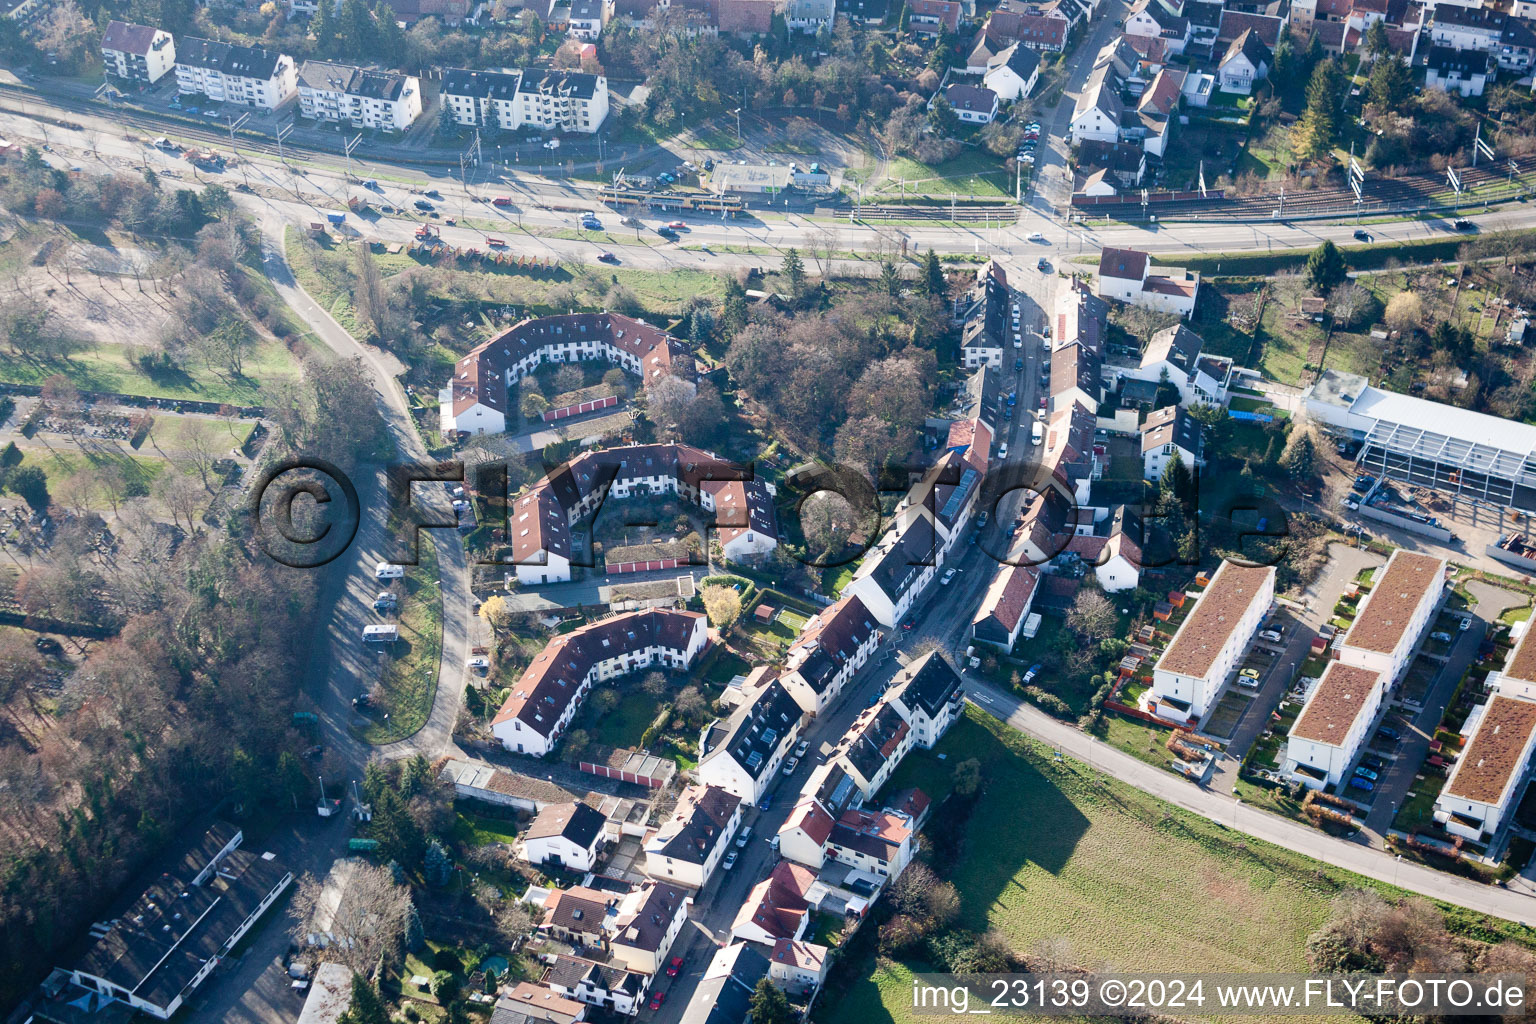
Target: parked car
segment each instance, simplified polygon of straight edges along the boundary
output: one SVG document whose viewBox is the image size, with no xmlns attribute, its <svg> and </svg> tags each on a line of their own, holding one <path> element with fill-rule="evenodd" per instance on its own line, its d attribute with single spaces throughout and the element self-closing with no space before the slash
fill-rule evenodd
<svg viewBox="0 0 1536 1024">
<path fill-rule="evenodd" d="M 978 513 L 976 521 L 978 527 L 985 527 L 985 526 L 989 520 L 989 514 L 988 510 L 983 510 Z"/>
<path fill-rule="evenodd" d="M 1442 631 L 1435 631 L 1430 634 L 1430 639 L 1442 643 L 1448 643 L 1452 642 L 1452 637 L 1448 632 Z"/>
<path fill-rule="evenodd" d="M 722 870 L 729 870 L 734 867 L 738 859 L 738 853 L 734 850 L 728 852 L 722 863 Z"/>
<path fill-rule="evenodd" d="M 1385 766 L 1385 760 L 1374 754 L 1367 753 L 1360 759 L 1360 763 L 1374 769 L 1379 769 Z"/>
<path fill-rule="evenodd" d="M 405 567 L 385 562 L 376 563 L 375 570 L 375 576 L 379 579 L 393 579 L 403 577 Z"/>
<path fill-rule="evenodd" d="M 467 668 L 475 670 L 488 670 L 490 663 L 488 657 L 484 656 L 473 656 L 468 658 L 466 664 Z"/>
<path fill-rule="evenodd" d="M 659 1010 L 665 1001 L 666 992 L 658 990 L 653 995 L 649 1003 L 650 1010 L 655 1011 Z"/>
<path fill-rule="evenodd" d="M 679 973 L 684 962 L 682 957 L 672 957 L 666 972 L 667 976 L 672 977 L 676 977 Z"/>
<path fill-rule="evenodd" d="M 749 826 L 743 828 L 736 838 L 736 846 L 739 848 L 745 848 L 749 843 L 752 833 L 752 828 Z"/>
<path fill-rule="evenodd" d="M 1278 643 L 1282 641 L 1282 634 L 1276 630 L 1262 630 L 1259 634 L 1260 639 L 1273 643 Z"/>
<path fill-rule="evenodd" d="M 1358 777 L 1362 777 L 1373 782 L 1378 780 L 1379 776 L 1377 772 L 1363 765 L 1359 765 L 1354 770 L 1354 775 Z"/>
<path fill-rule="evenodd" d="M 1458 624 L 1458 631 L 1466 631 L 1471 628 L 1472 620 L 1470 617 L 1465 617 L 1460 620 Z"/>
<path fill-rule="evenodd" d="M 771 794 L 765 794 L 758 803 L 758 809 L 762 811 L 766 811 L 770 809 L 772 802 L 772 798 Z"/>
<path fill-rule="evenodd" d="M 941 579 L 941 584 L 946 586 L 951 583 L 956 573 L 955 568 L 949 568 L 944 574 Z"/>
<path fill-rule="evenodd" d="M 792 756 L 787 760 L 783 769 L 783 775 L 787 777 L 792 775 L 799 765 L 799 758 Z"/>
<path fill-rule="evenodd" d="M 1023 369 L 1024 363 L 1023 358 L 1016 358 L 1014 366 L 1014 370 L 1019 370 Z"/>
<path fill-rule="evenodd" d="M 1389 740 L 1398 740 L 1401 736 L 1400 732 L 1396 729 L 1386 725 L 1382 725 L 1377 730 L 1377 735 Z"/>
<path fill-rule="evenodd" d="M 807 754 L 810 745 L 808 740 L 802 740 L 795 750 L 794 755 L 798 758 L 802 758 Z"/>
<path fill-rule="evenodd" d="M 1348 784 L 1350 788 L 1353 788 L 1368 792 L 1373 791 L 1374 785 L 1371 781 L 1359 776 L 1355 776 L 1350 779 Z"/>
<path fill-rule="evenodd" d="M 1042 665 L 1037 663 L 1031 666 L 1021 680 L 1021 685 L 1028 685 L 1036 678 L 1042 669 Z"/>
</svg>

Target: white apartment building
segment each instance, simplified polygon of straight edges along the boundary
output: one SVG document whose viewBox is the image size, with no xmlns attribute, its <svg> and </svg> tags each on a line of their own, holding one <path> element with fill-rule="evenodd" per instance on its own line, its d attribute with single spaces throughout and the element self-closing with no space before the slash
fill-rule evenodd
<svg viewBox="0 0 1536 1024">
<path fill-rule="evenodd" d="M 1262 624 L 1272 604 L 1276 571 L 1273 567 L 1248 567 L 1224 561 L 1160 658 L 1154 670 L 1151 697 L 1157 701 L 1157 715 L 1178 722 L 1203 718 L 1213 705 L 1218 692 L 1238 664 L 1242 654 Z"/>
<path fill-rule="evenodd" d="M 1531 641 L 1536 629 L 1528 628 L 1509 655 L 1503 671 L 1489 677 L 1492 691 L 1487 700 L 1472 711 L 1461 728 L 1467 742 L 1435 804 L 1434 817 L 1451 833 L 1479 843 L 1495 841 L 1512 808 L 1518 802 L 1536 741 L 1536 642 Z"/>
<path fill-rule="evenodd" d="M 961 678 L 947 659 L 937 651 L 931 651 L 907 665 L 893 677 L 887 691 L 888 699 L 911 729 L 915 745 L 930 750 L 963 712 L 964 694 Z"/>
<path fill-rule="evenodd" d="M 210 100 L 274 111 L 294 96 L 297 90 L 297 70 L 292 58 L 285 54 L 254 47 L 241 46 L 195 37 L 184 37 L 176 44 L 175 69 L 178 90 L 182 95 L 201 94 Z"/>
<path fill-rule="evenodd" d="M 1361 604 L 1356 617 L 1338 649 L 1339 661 L 1380 673 L 1388 690 L 1399 679 L 1425 629 L 1433 618 L 1445 585 L 1447 560 L 1399 549 L 1375 575 L 1374 586 Z"/>
<path fill-rule="evenodd" d="M 767 668 L 760 668 L 753 673 L 744 689 L 750 689 L 754 695 L 728 718 L 714 721 L 701 730 L 700 747 L 701 756 L 696 776 L 701 784 L 721 788 L 754 806 L 775 782 L 778 770 L 799 739 L 804 714 L 799 705 Z"/>
<path fill-rule="evenodd" d="M 593 684 L 653 666 L 679 670 L 687 668 L 707 644 L 707 622 L 701 613 L 655 609 L 608 617 L 554 639 L 533 661 L 513 685 L 511 693 L 493 720 L 492 733 L 507 750 L 541 756 L 552 752 Z"/>
<path fill-rule="evenodd" d="M 1385 678 L 1380 672 L 1334 660 L 1328 666 L 1308 697 L 1304 709 L 1289 733 L 1282 771 L 1308 788 L 1321 789 L 1329 784 L 1340 785 L 1361 744 L 1366 740 L 1381 705 L 1386 688 Z"/>
<path fill-rule="evenodd" d="M 526 127 L 542 130 L 593 134 L 600 128 L 609 110 L 608 89 L 605 76 L 554 70 L 503 71 L 496 72 L 449 68 L 443 71 L 441 95 L 456 122 L 471 126 L 495 126 L 508 131 Z"/>
<path fill-rule="evenodd" d="M 392 133 L 403 132 L 420 116 L 422 109 L 420 81 L 416 77 L 320 61 L 310 60 L 301 65 L 297 79 L 301 115 L 310 119 L 340 123 Z"/>
<path fill-rule="evenodd" d="M 175 67 L 175 46 L 172 34 L 161 29 L 114 20 L 109 24 L 102 38 L 101 47 L 105 73 L 121 79 L 153 84 Z"/>
<path fill-rule="evenodd" d="M 648 876 L 698 889 L 706 884 L 732 845 L 732 840 L 741 824 L 743 805 L 740 798 L 722 789 L 706 786 L 690 786 L 685 788 L 670 816 L 643 839 L 644 869 Z"/>
</svg>

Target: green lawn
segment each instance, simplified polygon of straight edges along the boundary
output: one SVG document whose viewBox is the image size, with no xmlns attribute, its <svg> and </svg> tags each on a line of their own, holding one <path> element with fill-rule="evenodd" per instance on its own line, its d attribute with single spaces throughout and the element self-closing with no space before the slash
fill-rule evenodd
<svg viewBox="0 0 1536 1024">
<path fill-rule="evenodd" d="M 168 469 L 169 463 L 163 459 L 122 455 L 114 452 L 84 452 L 62 448 L 51 451 L 27 448 L 20 464 L 41 468 L 47 477 L 50 494 L 57 500 L 64 496 L 65 482 L 79 477 L 88 470 L 115 465 L 121 473 L 124 484 L 123 497 L 146 496 L 157 478 Z M 85 507 L 103 512 L 110 508 L 109 492 L 92 480 L 78 485 L 84 489 L 79 499 Z"/>
<path fill-rule="evenodd" d="M 1305 939 L 1328 918 L 1330 899 L 1348 885 L 1370 884 L 1293 853 L 1226 830 L 1105 777 L 1070 759 L 1056 761 L 983 712 L 972 707 L 932 753 L 917 751 L 898 769 L 891 788 L 924 781 L 943 796 L 951 766 L 964 757 L 980 758 L 985 792 L 970 822 L 959 862 L 941 866 L 962 895 L 961 926 L 975 931 L 997 928 L 1019 953 L 1031 954 L 1042 941 L 1065 936 L 1077 964 L 1090 968 L 1107 963 L 1146 972 L 1188 970 L 1192 962 L 1209 971 L 1306 971 Z M 839 994 L 829 988 L 819 1019 L 827 1024 L 879 1024 L 921 1020 L 910 1012 L 909 973 L 922 964 L 894 964 L 877 968 L 871 960 L 867 974 Z"/>
<path fill-rule="evenodd" d="M 511 844 L 516 840 L 518 832 L 518 823 L 514 820 L 494 818 L 459 811 L 456 816 L 453 831 L 455 841 L 472 846 L 480 846 L 495 843 Z"/>
<path fill-rule="evenodd" d="M 299 377 L 299 360 L 277 341 L 262 341 L 257 343 L 245 361 L 241 378 L 208 370 L 200 360 L 191 360 L 183 370 L 147 370 L 129 359 L 124 347 L 105 344 L 76 354 L 65 360 L 37 360 L 18 356 L 6 349 L 0 351 L 0 382 L 38 385 L 52 375 L 63 375 L 81 390 L 247 405 L 263 404 L 262 383 Z"/>
<path fill-rule="evenodd" d="M 694 133 L 693 137 L 684 145 L 688 148 L 693 149 L 719 151 L 731 151 L 739 148 L 744 144 L 732 131 L 719 128 L 711 128 Z"/>
<path fill-rule="evenodd" d="M 1433 805 L 1441 790 L 1441 786 L 1444 781 L 1443 777 L 1431 772 L 1426 774 L 1422 780 L 1415 780 L 1412 793 L 1405 799 L 1393 820 L 1392 827 L 1411 834 L 1417 830 L 1433 825 Z"/>
<path fill-rule="evenodd" d="M 1010 198 L 1013 194 L 1012 179 L 1004 172 L 1001 160 L 981 150 L 967 149 L 953 159 L 937 164 L 927 164 L 905 157 L 894 158 L 887 166 L 886 176 L 880 187 L 887 198 L 902 194 L 898 182 L 905 183 L 905 193 L 946 197 L 953 193 L 962 198 L 973 196 Z"/>
<path fill-rule="evenodd" d="M 419 564 L 409 569 L 404 578 L 405 596 L 399 621 L 400 640 L 395 643 L 392 650 L 382 650 L 374 656 L 381 659 L 381 686 L 384 694 L 360 732 L 361 739 L 376 745 L 392 742 L 414 734 L 426 723 L 435 698 L 441 659 L 442 637 L 442 609 L 436 553 L 431 541 L 422 538 Z"/>
<path fill-rule="evenodd" d="M 613 712 L 596 716 L 589 728 L 590 736 L 594 742 L 618 748 L 639 747 L 644 731 L 656 717 L 660 709 L 660 700 L 641 691 L 637 680 L 626 680 L 629 684 L 621 690 L 621 701 Z"/>
</svg>

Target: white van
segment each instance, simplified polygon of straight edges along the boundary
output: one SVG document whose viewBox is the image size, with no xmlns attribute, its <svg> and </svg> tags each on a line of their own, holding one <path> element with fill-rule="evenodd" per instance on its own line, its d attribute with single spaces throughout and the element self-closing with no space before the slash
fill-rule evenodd
<svg viewBox="0 0 1536 1024">
<path fill-rule="evenodd" d="M 1032 425 L 1031 438 L 1032 445 L 1037 446 L 1043 444 L 1043 427 L 1040 421 L 1036 420 Z"/>
<path fill-rule="evenodd" d="M 377 579 L 392 579 L 404 577 L 404 567 L 386 562 L 379 562 L 375 568 L 375 575 Z"/>
</svg>

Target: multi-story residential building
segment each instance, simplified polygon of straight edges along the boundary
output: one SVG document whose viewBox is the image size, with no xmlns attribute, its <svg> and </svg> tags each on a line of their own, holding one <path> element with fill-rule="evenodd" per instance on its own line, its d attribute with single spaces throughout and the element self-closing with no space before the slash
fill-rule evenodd
<svg viewBox="0 0 1536 1024">
<path fill-rule="evenodd" d="M 984 84 L 1004 102 L 1013 102 L 1031 95 L 1037 83 L 1041 61 L 1039 52 L 1020 43 L 1015 43 L 988 62 L 987 70 L 984 75 Z"/>
<path fill-rule="evenodd" d="M 755 806 L 775 779 L 775 774 L 800 735 L 804 713 L 794 698 L 767 669 L 759 669 L 753 673 L 757 678 L 750 697 L 728 718 L 710 723 L 701 732 L 698 778 L 701 783 L 722 789 Z"/>
<path fill-rule="evenodd" d="M 1028 565 L 1017 565 L 1005 562 L 1000 564 L 972 621 L 972 638 L 977 642 L 1008 652 L 1012 650 L 1023 628 L 1037 591 L 1040 573 L 1037 567 Z"/>
<path fill-rule="evenodd" d="M 722 789 L 708 786 L 689 786 L 684 789 L 670 816 L 644 839 L 645 871 L 651 877 L 698 889 L 705 885 L 729 849 L 742 817 L 742 799 Z"/>
<path fill-rule="evenodd" d="M 934 649 L 907 664 L 892 678 L 885 697 L 910 727 L 915 745 L 930 750 L 963 712 L 964 694 L 961 678 L 947 658 Z"/>
<path fill-rule="evenodd" d="M 824 30 L 830 31 L 834 23 L 836 14 L 836 0 L 789 0 L 785 9 L 786 26 L 792 31 L 814 35 Z"/>
<path fill-rule="evenodd" d="M 996 261 L 989 261 L 978 273 L 977 280 L 968 297 L 969 306 L 962 329 L 961 350 L 965 368 L 974 368 L 987 366 L 1000 367 L 1009 343 L 1009 317 L 1011 298 L 1004 269 Z"/>
<path fill-rule="evenodd" d="M 1308 696 L 1302 712 L 1289 732 L 1282 771 L 1298 782 L 1316 790 L 1342 783 L 1363 742 L 1367 739 L 1381 705 L 1386 688 L 1386 679 L 1380 672 L 1339 661 L 1331 661 Z"/>
<path fill-rule="evenodd" d="M 840 695 L 845 685 L 865 664 L 878 646 L 881 634 L 874 619 L 857 596 L 850 595 L 817 613 L 804 627 L 786 654 L 784 670 L 780 682 L 806 713 L 819 715 Z"/>
<path fill-rule="evenodd" d="M 1200 274 L 1182 268 L 1160 267 L 1154 275 L 1148 253 L 1107 247 L 1102 250 L 1098 276 L 1097 294 L 1102 297 L 1189 317 L 1197 302 Z"/>
<path fill-rule="evenodd" d="M 1229 387 L 1233 364 L 1231 360 L 1203 354 L 1203 339 L 1181 322 L 1152 334 L 1137 365 L 1113 367 L 1118 381 L 1137 380 L 1155 386 L 1165 378 L 1179 391 L 1181 405 L 1225 405 L 1229 395 Z"/>
<path fill-rule="evenodd" d="M 496 72 L 449 68 L 443 70 L 441 94 L 456 123 L 472 126 L 495 126 L 509 132 L 522 128 L 592 134 L 599 130 L 610 108 L 606 76 L 548 69 Z"/>
<path fill-rule="evenodd" d="M 1181 723 L 1191 719 L 1202 719 L 1214 704 L 1215 697 L 1231 673 L 1236 670 L 1240 657 L 1262 624 L 1272 605 L 1276 570 L 1272 567 L 1248 567 L 1224 560 L 1155 666 L 1150 698 L 1157 702 L 1156 714 Z"/>
<path fill-rule="evenodd" d="M 505 432 L 509 407 L 509 392 L 513 385 L 546 362 L 559 363 L 602 359 L 649 384 L 672 376 L 690 382 L 697 378 L 696 362 L 691 349 L 683 342 L 641 320 L 613 313 L 584 313 L 525 319 L 472 350 L 458 361 L 448 385 L 439 392 L 440 428 L 446 437 Z"/>
<path fill-rule="evenodd" d="M 1241 95 L 1249 95 L 1256 83 L 1266 78 L 1273 63 L 1273 57 L 1269 49 L 1251 29 L 1247 29 L 1236 39 L 1232 41 L 1218 66 L 1218 80 L 1223 91 Z"/>
<path fill-rule="evenodd" d="M 1164 58 L 1181 55 L 1193 34 L 1189 19 L 1173 13 L 1156 0 L 1139 0 L 1130 9 L 1125 20 L 1125 34 L 1132 46 L 1137 46 L 1137 39 L 1156 40 L 1157 51 L 1155 55 L 1148 55 L 1161 64 Z"/>
<path fill-rule="evenodd" d="M 609 13 L 608 0 L 571 0 L 569 19 L 567 25 L 567 34 L 573 38 L 589 41 L 595 40 L 600 36 Z"/>
<path fill-rule="evenodd" d="M 694 612 L 653 609 L 614 616 L 590 624 L 556 638 L 536 656 L 511 688 L 511 693 L 492 722 L 492 733 L 506 749 L 542 757 L 554 749 L 589 690 L 598 682 L 651 666 L 686 669 L 708 643 L 705 616 Z"/>
<path fill-rule="evenodd" d="M 542 980 L 543 985 L 560 996 L 602 1009 L 633 1016 L 638 1013 L 644 1001 L 646 977 L 620 966 L 557 953 Z"/>
<path fill-rule="evenodd" d="M 591 872 L 596 865 L 603 840 L 605 817 L 582 801 L 547 806 L 537 814 L 522 838 L 520 851 L 524 860 L 537 866 L 553 862 L 568 870 Z"/>
<path fill-rule="evenodd" d="M 1428 51 L 1425 62 L 1425 86 L 1447 92 L 1456 92 L 1465 97 L 1481 96 L 1495 74 L 1495 57 L 1490 53 L 1479 50 L 1458 50 L 1443 46 L 1431 46 Z"/>
<path fill-rule="evenodd" d="M 875 545 L 868 551 L 843 593 L 857 595 L 882 626 L 893 628 L 907 615 L 916 599 L 925 591 L 937 573 L 941 560 L 940 539 L 932 518 L 923 507 L 913 508 L 909 506 L 895 520 Z"/>
<path fill-rule="evenodd" d="M 958 33 L 960 20 L 963 12 L 961 4 L 955 0 L 909 0 L 908 7 L 909 26 L 914 32 L 937 36 L 946 31 L 952 34 Z"/>
<path fill-rule="evenodd" d="M 664 968 L 668 955 L 687 918 L 694 899 L 686 890 L 670 883 L 648 880 L 622 897 L 617 904 L 608 946 L 614 961 L 637 973 L 654 976 Z"/>
<path fill-rule="evenodd" d="M 730 938 L 771 947 L 781 940 L 799 940 L 805 932 L 813 906 L 809 896 L 816 879 L 815 872 L 789 860 L 780 860 L 767 878 L 755 885 L 733 921 Z"/>
<path fill-rule="evenodd" d="M 175 46 L 172 34 L 162 29 L 112 20 L 103 35 L 101 45 L 104 69 L 107 74 L 123 80 L 153 84 L 175 67 Z"/>
<path fill-rule="evenodd" d="M 1528 628 L 1507 658 L 1503 671 L 1490 677 L 1491 694 L 1471 712 L 1460 731 L 1467 738 L 1462 752 L 1435 803 L 1434 817 L 1451 833 L 1479 843 L 1495 844 L 1508 816 L 1520 796 L 1536 742 L 1536 643 L 1532 639 L 1536 628 Z"/>
<path fill-rule="evenodd" d="M 543 900 L 538 931 L 549 938 L 575 946 L 602 947 L 616 928 L 617 909 L 622 893 L 576 885 L 568 888 L 551 890 Z"/>
<path fill-rule="evenodd" d="M 678 494 L 714 515 L 711 542 L 717 542 L 728 560 L 750 560 L 768 554 L 777 544 L 778 530 L 772 497 L 764 481 L 752 477 L 749 471 L 689 445 L 655 444 L 586 451 L 544 478 L 514 501 L 511 516 L 512 559 L 520 583 L 529 584 L 569 581 L 573 525 L 597 512 L 607 500 L 642 495 Z"/>
<path fill-rule="evenodd" d="M 992 13 L 985 30 L 988 37 L 997 41 L 999 48 L 1018 42 L 1031 49 L 1050 52 L 1065 52 L 1075 35 L 1075 30 L 1085 17 L 1082 8 L 1072 0 L 1003 0 Z"/>
<path fill-rule="evenodd" d="M 860 803 L 870 801 L 916 744 L 916 734 L 892 700 L 887 697 L 861 712 L 839 743 L 833 759 L 853 780 L 859 792 Z"/>
<path fill-rule="evenodd" d="M 798 801 L 777 833 L 779 854 L 783 857 L 819 871 L 825 863 L 827 842 L 835 824 L 845 811 L 856 808 L 862 799 L 857 782 L 840 763 L 834 761 L 819 766 L 814 770 L 803 787 Z"/>
<path fill-rule="evenodd" d="M 1176 453 L 1185 467 L 1193 473 L 1203 462 L 1203 438 L 1201 424 L 1181 406 L 1170 406 L 1151 412 L 1140 428 L 1144 479 L 1158 481 L 1169 462 Z"/>
<path fill-rule="evenodd" d="M 1388 690 L 1398 681 L 1424 631 L 1433 618 L 1444 590 L 1447 560 L 1400 549 L 1394 552 L 1384 567 L 1377 570 L 1373 587 L 1361 604 L 1357 615 L 1337 649 L 1337 658 L 1345 663 L 1372 670 L 1381 675 Z"/>
<path fill-rule="evenodd" d="M 688 1004 L 684 1009 L 679 1024 L 747 1024 L 751 1017 L 750 1011 L 753 993 L 758 982 L 769 973 L 769 965 L 765 956 L 743 941 L 728 943 L 714 952 Z"/>
<path fill-rule="evenodd" d="M 915 837 L 911 821 L 889 810 L 877 812 L 854 809 L 845 812 L 833 826 L 826 844 L 827 857 L 871 875 L 893 879 L 899 876 L 909 862 L 915 850 Z"/>
<path fill-rule="evenodd" d="M 422 113 L 420 81 L 416 77 L 320 61 L 309 60 L 300 67 L 297 80 L 301 115 L 311 119 L 340 123 L 392 133 L 404 132 Z"/>
<path fill-rule="evenodd" d="M 175 68 L 178 89 L 181 94 L 201 94 L 216 102 L 224 102 L 261 109 L 274 110 L 289 100 L 297 92 L 297 70 L 292 58 L 282 53 L 188 36 L 184 36 L 176 43 Z"/>
<path fill-rule="evenodd" d="M 1429 43 L 1436 47 L 1442 47 L 1454 50 L 1493 53 L 1498 49 L 1506 27 L 1507 15 L 1500 11 L 1487 7 L 1470 7 L 1449 3 L 1434 5 L 1432 20 L 1427 29 Z"/>
</svg>

